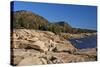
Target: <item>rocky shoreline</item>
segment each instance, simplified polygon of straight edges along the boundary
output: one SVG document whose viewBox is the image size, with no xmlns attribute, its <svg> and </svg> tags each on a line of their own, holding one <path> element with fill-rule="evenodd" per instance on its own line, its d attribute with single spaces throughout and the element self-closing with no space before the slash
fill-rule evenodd
<svg viewBox="0 0 100 67">
<path fill-rule="evenodd" d="M 60 36 L 64 37 L 65 39 L 76 38 L 78 39 L 83 38 L 90 36 L 93 36 L 98 34 L 96 33 L 82 33 L 76 34 L 64 33 L 60 33 Z"/>
<path fill-rule="evenodd" d="M 45 64 L 53 64 L 64 63 L 79 62 L 96 61 L 97 59 L 97 52 L 96 48 L 80 49 L 80 50 L 76 48 L 67 40 L 63 37 L 55 34 L 53 32 L 47 31 L 32 30 L 24 29 L 14 29 L 12 33 L 10 34 L 12 34 L 11 39 L 11 52 L 12 50 L 11 58 L 12 56 L 11 60 L 11 64 L 16 66 L 16 65 L 20 66 L 24 65 L 28 65 Z M 91 34 L 87 35 L 85 33 L 85 36 L 89 36 Z M 75 37 L 77 37 L 76 35 Z M 73 36 L 74 38 L 74 35 Z"/>
</svg>

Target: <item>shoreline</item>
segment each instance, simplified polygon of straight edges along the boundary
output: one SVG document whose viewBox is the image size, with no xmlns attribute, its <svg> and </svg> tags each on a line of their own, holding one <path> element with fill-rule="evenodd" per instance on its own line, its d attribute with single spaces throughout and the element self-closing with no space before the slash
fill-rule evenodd
<svg viewBox="0 0 100 67">
<path fill-rule="evenodd" d="M 65 39 L 59 35 L 56 35 L 55 33 L 48 31 L 33 30 L 25 29 L 14 29 L 12 33 L 11 40 L 12 41 L 11 44 L 11 51 L 12 49 L 11 57 L 12 55 L 11 60 L 12 58 L 11 64 L 16 66 L 19 65 L 17 66 L 24 65 L 45 64 L 52 64 L 63 63 L 80 62 L 92 61 L 96 61 L 97 57 L 97 52 L 96 48 L 92 49 L 84 49 L 80 50 L 74 47 L 71 43 L 71 42 Z"/>
<path fill-rule="evenodd" d="M 66 39 L 71 39 L 76 38 L 77 39 L 84 38 L 89 36 L 93 36 L 97 35 L 97 32 L 93 33 L 80 33 L 76 34 L 66 33 L 60 33 L 59 35 L 65 38 Z"/>
<path fill-rule="evenodd" d="M 75 47 L 78 49 L 86 49 L 90 48 L 89 49 L 98 47 L 97 46 L 97 35 L 92 34 L 88 36 L 86 36 L 83 38 L 70 38 L 69 40 L 74 46 Z M 83 45 L 84 45 L 84 46 L 83 47 Z"/>
</svg>

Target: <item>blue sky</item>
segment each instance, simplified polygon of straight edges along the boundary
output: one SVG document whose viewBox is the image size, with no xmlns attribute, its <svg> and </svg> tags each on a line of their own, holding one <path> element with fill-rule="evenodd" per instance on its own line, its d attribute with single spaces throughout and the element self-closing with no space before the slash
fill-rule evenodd
<svg viewBox="0 0 100 67">
<path fill-rule="evenodd" d="M 14 5 L 12 5 L 13 9 L 13 11 L 23 10 L 27 10 L 37 14 L 44 17 L 45 18 L 49 21 L 52 22 L 64 21 L 69 23 L 72 27 L 79 28 L 92 29 L 97 30 L 97 7 L 95 6 L 86 6 L 78 5 L 62 4 L 58 4 L 42 3 L 30 2 L 14 1 Z"/>
</svg>

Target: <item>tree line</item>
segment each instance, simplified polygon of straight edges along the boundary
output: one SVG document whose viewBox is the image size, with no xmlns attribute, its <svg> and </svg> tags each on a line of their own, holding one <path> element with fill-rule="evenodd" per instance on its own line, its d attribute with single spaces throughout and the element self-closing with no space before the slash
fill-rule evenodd
<svg viewBox="0 0 100 67">
<path fill-rule="evenodd" d="M 33 29 L 38 30 L 51 31 L 55 33 L 62 33 L 60 32 L 69 33 L 85 33 L 90 32 L 88 33 L 96 32 L 96 30 L 83 29 L 77 28 L 72 28 L 68 23 L 63 21 L 51 23 L 47 20 L 41 16 L 38 15 L 30 12 L 24 11 L 19 11 L 17 12 L 11 12 L 11 19 L 12 17 L 11 24 L 11 29 Z"/>
</svg>

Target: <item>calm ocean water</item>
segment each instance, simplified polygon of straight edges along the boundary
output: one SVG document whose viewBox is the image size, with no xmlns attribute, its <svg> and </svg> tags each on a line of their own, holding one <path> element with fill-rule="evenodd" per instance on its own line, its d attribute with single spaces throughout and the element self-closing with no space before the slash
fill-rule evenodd
<svg viewBox="0 0 100 67">
<path fill-rule="evenodd" d="M 93 36 L 89 36 L 84 38 L 76 39 L 77 38 L 69 39 L 69 40 L 75 47 L 80 49 L 87 48 L 93 48 L 97 47 L 97 35 Z"/>
</svg>

